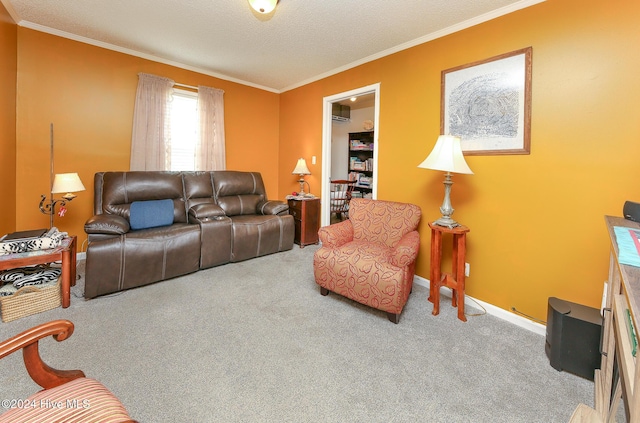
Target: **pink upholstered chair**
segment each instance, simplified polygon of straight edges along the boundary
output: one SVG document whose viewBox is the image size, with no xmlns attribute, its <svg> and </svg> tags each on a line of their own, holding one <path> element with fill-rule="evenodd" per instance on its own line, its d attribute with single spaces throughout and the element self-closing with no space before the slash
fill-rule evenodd
<svg viewBox="0 0 640 423">
<path fill-rule="evenodd" d="M 10 400 L 6 401 L 9 410 L 0 415 L 0 423 L 33 422 L 68 422 L 133 423 L 122 403 L 103 385 L 94 379 L 86 378 L 81 370 L 57 370 L 50 367 L 41 360 L 38 350 L 38 340 L 51 336 L 58 341 L 66 340 L 73 332 L 73 323 L 67 320 L 56 320 L 34 327 L 0 343 L 0 359 L 16 351 L 22 350 L 26 369 L 33 380 L 44 389 L 27 398 L 16 399 L 15 405 Z"/>
<path fill-rule="evenodd" d="M 314 274 L 316 282 L 321 288 L 321 294 L 326 295 L 331 291 L 366 305 L 386 312 L 390 321 L 398 324 L 400 315 L 412 289 L 416 260 L 420 244 L 417 228 L 421 215 L 421 210 L 417 205 L 394 202 L 355 198 L 350 201 L 349 219 L 320 229 L 319 236 L 322 246 L 314 255 Z"/>
</svg>

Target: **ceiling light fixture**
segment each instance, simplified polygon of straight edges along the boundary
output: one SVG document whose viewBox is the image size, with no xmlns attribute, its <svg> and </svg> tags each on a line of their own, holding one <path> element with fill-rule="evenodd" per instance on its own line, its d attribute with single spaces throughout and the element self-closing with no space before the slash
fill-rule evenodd
<svg viewBox="0 0 640 423">
<path fill-rule="evenodd" d="M 263 14 L 267 14 L 271 12 L 275 9 L 278 0 L 249 0 L 249 3 L 254 10 L 259 13 Z"/>
</svg>

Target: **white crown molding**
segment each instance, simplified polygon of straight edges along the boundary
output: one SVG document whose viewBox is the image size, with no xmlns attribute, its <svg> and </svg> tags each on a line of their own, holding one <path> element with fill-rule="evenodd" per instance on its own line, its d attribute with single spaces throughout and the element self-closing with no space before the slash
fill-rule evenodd
<svg viewBox="0 0 640 423">
<path fill-rule="evenodd" d="M 546 1 L 547 0 L 524 0 L 506 6 L 457 24 L 432 33 L 369 56 L 359 60 L 308 79 L 282 89 L 281 92 L 285 92 L 308 84 L 342 72 L 361 65 L 384 57 L 451 34 L 511 13 Z"/>
<path fill-rule="evenodd" d="M 7 11 L 14 22 L 17 23 L 21 20 L 19 16 L 13 7 L 10 1 L 11 0 L 0 0 L 0 1 L 3 5 Z"/>
<path fill-rule="evenodd" d="M 19 26 L 103 48 L 152 61 L 169 65 L 247 86 L 278 94 L 306 85 L 361 65 L 410 48 L 451 34 L 514 12 L 547 1 L 545 0 L 523 0 L 506 6 L 449 27 L 402 44 L 310 78 L 280 90 L 256 84 L 204 69 L 188 65 L 130 49 L 95 40 L 27 21 L 22 21 L 11 5 L 10 0 L 0 0 L 12 18 Z"/>
<path fill-rule="evenodd" d="M 220 79 L 263 90 L 279 94 L 279 90 L 235 78 L 222 74 L 213 72 L 200 68 L 173 61 L 149 54 L 144 53 L 131 49 L 121 47 L 89 38 L 80 36 L 38 24 L 27 21 L 21 21 L 17 24 L 22 27 L 46 33 L 68 39 L 118 52 L 156 62 L 188 70 Z"/>
</svg>

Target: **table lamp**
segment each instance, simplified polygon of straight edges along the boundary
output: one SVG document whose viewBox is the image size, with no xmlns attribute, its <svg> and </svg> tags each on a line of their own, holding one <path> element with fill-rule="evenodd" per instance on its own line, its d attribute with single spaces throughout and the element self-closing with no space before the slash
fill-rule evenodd
<svg viewBox="0 0 640 423">
<path fill-rule="evenodd" d="M 445 194 L 442 206 L 440 208 L 442 216 L 433 223 L 437 225 L 452 228 L 461 225 L 450 216 L 454 213 L 450 200 L 450 194 L 452 182 L 452 173 L 473 174 L 465 160 L 461 148 L 459 137 L 448 135 L 440 135 L 433 149 L 426 159 L 417 166 L 421 168 L 444 171 L 445 175 L 444 183 L 445 189 Z"/>
<path fill-rule="evenodd" d="M 304 185 L 305 181 L 304 179 L 304 175 L 309 175 L 311 174 L 307 166 L 305 159 L 299 158 L 297 162 L 296 166 L 291 174 L 296 174 L 300 176 L 300 178 L 298 181 L 300 184 L 300 188 L 299 195 L 302 196 L 304 195 Z"/>
</svg>

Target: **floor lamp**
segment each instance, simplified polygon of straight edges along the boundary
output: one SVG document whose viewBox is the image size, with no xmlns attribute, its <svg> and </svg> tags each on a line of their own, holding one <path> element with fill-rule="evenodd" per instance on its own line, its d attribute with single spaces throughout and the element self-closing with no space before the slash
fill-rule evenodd
<svg viewBox="0 0 640 423">
<path fill-rule="evenodd" d="M 54 174 L 54 141 L 53 122 L 50 127 L 50 194 L 48 202 L 46 195 L 41 195 L 41 200 L 39 206 L 41 213 L 50 215 L 50 229 L 52 228 L 56 205 L 60 206 L 59 213 L 63 216 L 66 203 L 73 200 L 76 196 L 74 192 L 84 191 L 85 189 L 77 173 Z M 60 199 L 54 199 L 54 194 L 65 193 Z"/>
<path fill-rule="evenodd" d="M 466 162 L 462 152 L 459 137 L 448 135 L 440 135 L 433 149 L 429 155 L 418 167 L 421 168 L 444 171 L 445 175 L 444 185 L 445 187 L 445 194 L 442 206 L 440 208 L 442 216 L 432 223 L 437 225 L 452 228 L 461 225 L 451 217 L 454 211 L 451 204 L 450 198 L 450 194 L 452 183 L 452 173 L 473 174 Z"/>
</svg>

